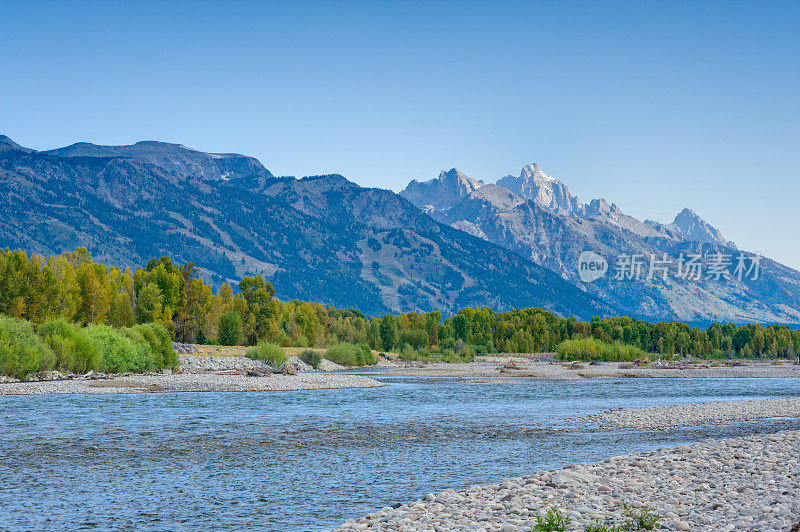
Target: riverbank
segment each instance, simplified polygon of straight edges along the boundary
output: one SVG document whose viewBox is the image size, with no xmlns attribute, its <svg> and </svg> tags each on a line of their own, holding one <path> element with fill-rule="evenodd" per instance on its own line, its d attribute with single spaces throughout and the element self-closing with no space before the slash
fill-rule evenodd
<svg viewBox="0 0 800 532">
<path fill-rule="evenodd" d="M 144 393 L 153 392 L 206 392 L 311 390 L 378 387 L 385 384 L 365 376 L 323 373 L 299 373 L 295 375 L 274 374 L 267 376 L 257 376 L 205 373 L 177 373 L 169 375 L 130 375 L 99 379 L 83 378 L 32 382 L 0 383 L 0 395 L 82 394 Z"/>
<path fill-rule="evenodd" d="M 347 522 L 334 530 L 491 530 L 507 532 L 530 530 L 536 523 L 535 517 L 554 507 L 571 519 L 569 530 L 581 530 L 596 519 L 610 523 L 621 523 L 622 505 L 627 504 L 634 508 L 649 508 L 661 515 L 660 524 L 671 530 L 787 530 L 800 521 L 800 431 L 784 431 L 774 434 L 715 440 L 705 440 L 691 445 L 643 453 L 633 453 L 590 464 L 574 464 L 558 470 L 542 471 L 530 476 L 509 479 L 489 486 L 473 486 L 459 493 L 450 489 L 395 507 L 387 507 L 367 516 Z"/>
<path fill-rule="evenodd" d="M 49 372 L 30 381 L 0 382 L 0 395 L 87 394 L 140 393 L 157 392 L 207 392 L 315 390 L 378 387 L 385 384 L 366 376 L 329 373 L 343 368 L 323 358 L 318 372 L 295 356 L 290 356 L 287 363 L 292 369 L 278 372 L 264 362 L 234 355 L 208 355 L 201 353 L 179 355 L 180 366 L 178 371 L 146 374 L 125 374 L 119 375 L 90 373 L 85 375 L 67 375 L 56 372 Z"/>
<path fill-rule="evenodd" d="M 404 367 L 387 370 L 384 375 L 459 377 L 469 378 L 514 377 L 542 378 L 554 380 L 573 380 L 585 378 L 763 378 L 800 377 L 800 366 L 787 360 L 765 361 L 722 361 L 674 362 L 656 361 L 645 364 L 621 362 L 559 362 L 544 356 L 483 356 L 470 363 L 409 363 Z"/>
</svg>

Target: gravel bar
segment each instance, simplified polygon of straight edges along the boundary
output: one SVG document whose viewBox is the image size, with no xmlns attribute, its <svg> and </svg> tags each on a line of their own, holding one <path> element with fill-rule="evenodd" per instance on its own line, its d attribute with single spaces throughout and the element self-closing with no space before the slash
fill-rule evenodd
<svg viewBox="0 0 800 532">
<path fill-rule="evenodd" d="M 591 464 L 569 465 L 560 470 L 544 471 L 526 477 L 507 479 L 498 484 L 471 487 L 460 493 L 449 489 L 397 507 L 388 507 L 356 520 L 351 520 L 335 530 L 381 530 L 414 531 L 484 530 L 509 532 L 530 530 L 536 524 L 535 517 L 555 506 L 571 519 L 569 530 L 581 530 L 596 519 L 621 525 L 622 504 L 626 503 L 634 508 L 648 507 L 661 514 L 660 526 L 669 530 L 766 531 L 788 530 L 800 521 L 800 431 L 784 431 L 773 434 L 717 440 L 706 440 L 690 445 L 644 453 L 633 453 Z"/>
<path fill-rule="evenodd" d="M 323 373 L 300 373 L 296 375 L 285 375 L 275 374 L 267 376 L 225 375 L 207 373 L 203 374 L 138 375 L 95 380 L 81 379 L 30 382 L 0 383 L 0 395 L 80 394 L 142 393 L 153 392 L 217 392 L 240 391 L 280 391 L 378 387 L 384 384 L 367 376 Z"/>
<path fill-rule="evenodd" d="M 578 422 L 597 424 L 604 428 L 659 429 L 672 427 L 717 424 L 773 418 L 793 418 L 800 417 L 800 397 L 758 400 L 727 401 L 638 408 L 626 408 L 607 411 L 599 414 L 578 418 Z"/>
<path fill-rule="evenodd" d="M 573 363 L 550 361 L 537 357 L 507 356 L 483 356 L 470 363 L 415 363 L 386 371 L 386 375 L 418 376 L 485 377 L 503 376 L 508 377 L 528 377 L 555 380 L 575 380 L 589 378 L 611 379 L 634 378 L 782 378 L 787 377 L 800 378 L 800 365 L 794 364 L 787 360 L 769 362 L 761 361 L 729 361 L 729 364 L 713 362 L 693 364 L 687 362 L 675 363 L 656 361 L 650 364 L 638 366 L 634 364 L 621 362 Z"/>
</svg>

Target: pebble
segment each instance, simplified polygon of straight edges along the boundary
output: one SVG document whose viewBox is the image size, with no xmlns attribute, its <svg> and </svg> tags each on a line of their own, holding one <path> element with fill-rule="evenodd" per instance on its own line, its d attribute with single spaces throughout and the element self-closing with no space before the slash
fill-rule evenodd
<svg viewBox="0 0 800 532">
<path fill-rule="evenodd" d="M 241 356 L 211 356 L 188 354 L 179 354 L 180 371 L 176 373 L 166 370 L 157 374 L 129 374 L 115 375 L 98 374 L 92 371 L 84 375 L 65 375 L 55 371 L 31 376 L 23 383 L 11 378 L 0 379 L 0 395 L 90 394 L 144 393 L 149 392 L 173 392 L 272 391 L 379 387 L 385 384 L 366 376 L 330 373 L 315 370 L 296 356 L 289 356 L 284 366 L 293 366 L 298 374 L 289 375 L 271 374 L 273 368 L 264 362 Z M 334 370 L 342 367 L 323 359 L 327 363 L 323 369 Z M 248 370 L 255 370 L 264 376 L 247 376 Z"/>
<path fill-rule="evenodd" d="M 280 391 L 377 387 L 386 385 L 367 376 L 360 375 L 321 373 L 300 373 L 296 375 L 284 375 L 278 374 L 262 377 L 232 374 L 196 373 L 198 374 L 183 373 L 168 375 L 135 375 L 121 376 L 100 380 L 78 379 L 51 381 L 6 383 L 0 384 L 0 395 L 88 394 L 146 393 L 153 392 L 216 392 L 239 391 Z"/>
<path fill-rule="evenodd" d="M 699 403 L 639 408 L 628 408 L 612 410 L 578 419 L 579 423 L 589 423 L 607 427 L 657 430 L 672 427 L 727 423 L 779 417 L 800 417 L 800 396 L 790 398 Z M 750 460 L 748 453 L 739 451 L 733 455 L 735 459 Z M 691 447 L 682 445 L 681 451 L 691 453 Z"/>
<path fill-rule="evenodd" d="M 571 518 L 569 531 L 581 531 L 596 519 L 612 524 L 622 524 L 622 503 L 635 508 L 649 508 L 659 513 L 661 528 L 683 531 L 698 530 L 788 530 L 800 520 L 800 431 L 783 431 L 775 434 L 702 441 L 691 445 L 642 453 L 635 453 L 598 462 L 547 472 L 541 471 L 530 477 L 507 479 L 500 483 L 482 487 L 474 486 L 460 493 L 448 489 L 438 495 L 429 494 L 414 504 L 414 520 L 408 520 L 404 509 L 385 508 L 381 511 L 383 519 L 375 522 L 374 515 L 350 521 L 333 530 L 340 531 L 359 529 L 396 531 L 447 530 L 493 530 L 503 532 L 532 530 L 536 517 L 554 506 Z"/>
</svg>

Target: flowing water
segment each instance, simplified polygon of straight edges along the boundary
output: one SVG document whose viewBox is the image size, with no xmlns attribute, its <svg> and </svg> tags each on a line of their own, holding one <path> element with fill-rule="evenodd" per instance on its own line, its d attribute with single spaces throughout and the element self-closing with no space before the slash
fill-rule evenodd
<svg viewBox="0 0 800 532">
<path fill-rule="evenodd" d="M 800 420 L 784 420 L 660 431 L 598 431 L 579 429 L 572 432 L 537 430 L 540 426 L 565 424 L 568 419 L 612 408 L 800 395 L 800 379 L 669 379 L 583 380 L 571 382 L 467 383 L 447 379 L 377 377 L 390 384 L 382 388 L 284 392 L 183 393 L 111 395 L 0 396 L 0 530 L 119 529 L 176 530 L 306 530 L 328 528 L 378 508 L 448 488 L 461 489 L 577 462 L 594 461 L 632 451 L 650 450 L 710 437 L 723 437 L 800 427 Z"/>
</svg>

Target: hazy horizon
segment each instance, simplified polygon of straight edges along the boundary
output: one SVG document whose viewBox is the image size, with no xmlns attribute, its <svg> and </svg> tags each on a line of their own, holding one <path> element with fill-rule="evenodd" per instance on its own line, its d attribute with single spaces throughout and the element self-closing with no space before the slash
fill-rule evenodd
<svg viewBox="0 0 800 532">
<path fill-rule="evenodd" d="M 272 4 L 161 4 L 145 2 L 129 6 L 98 3 L 5 5 L 0 42 L 8 51 L 0 92 L 0 132 L 24 146 L 44 151 L 81 141 L 113 145 L 146 140 L 173 142 L 208 152 L 237 152 L 255 157 L 277 176 L 339 173 L 360 185 L 400 190 L 412 179 L 428 180 L 453 167 L 474 178 L 492 182 L 533 162 L 568 186 L 584 203 L 602 196 L 636 218 L 669 222 L 687 206 L 741 247 L 800 269 L 796 199 L 800 193 L 800 103 L 796 95 L 800 92 L 800 4 L 743 2 L 690 5 L 502 3 L 493 6 L 467 3 L 383 5 L 362 3 Z"/>
</svg>

